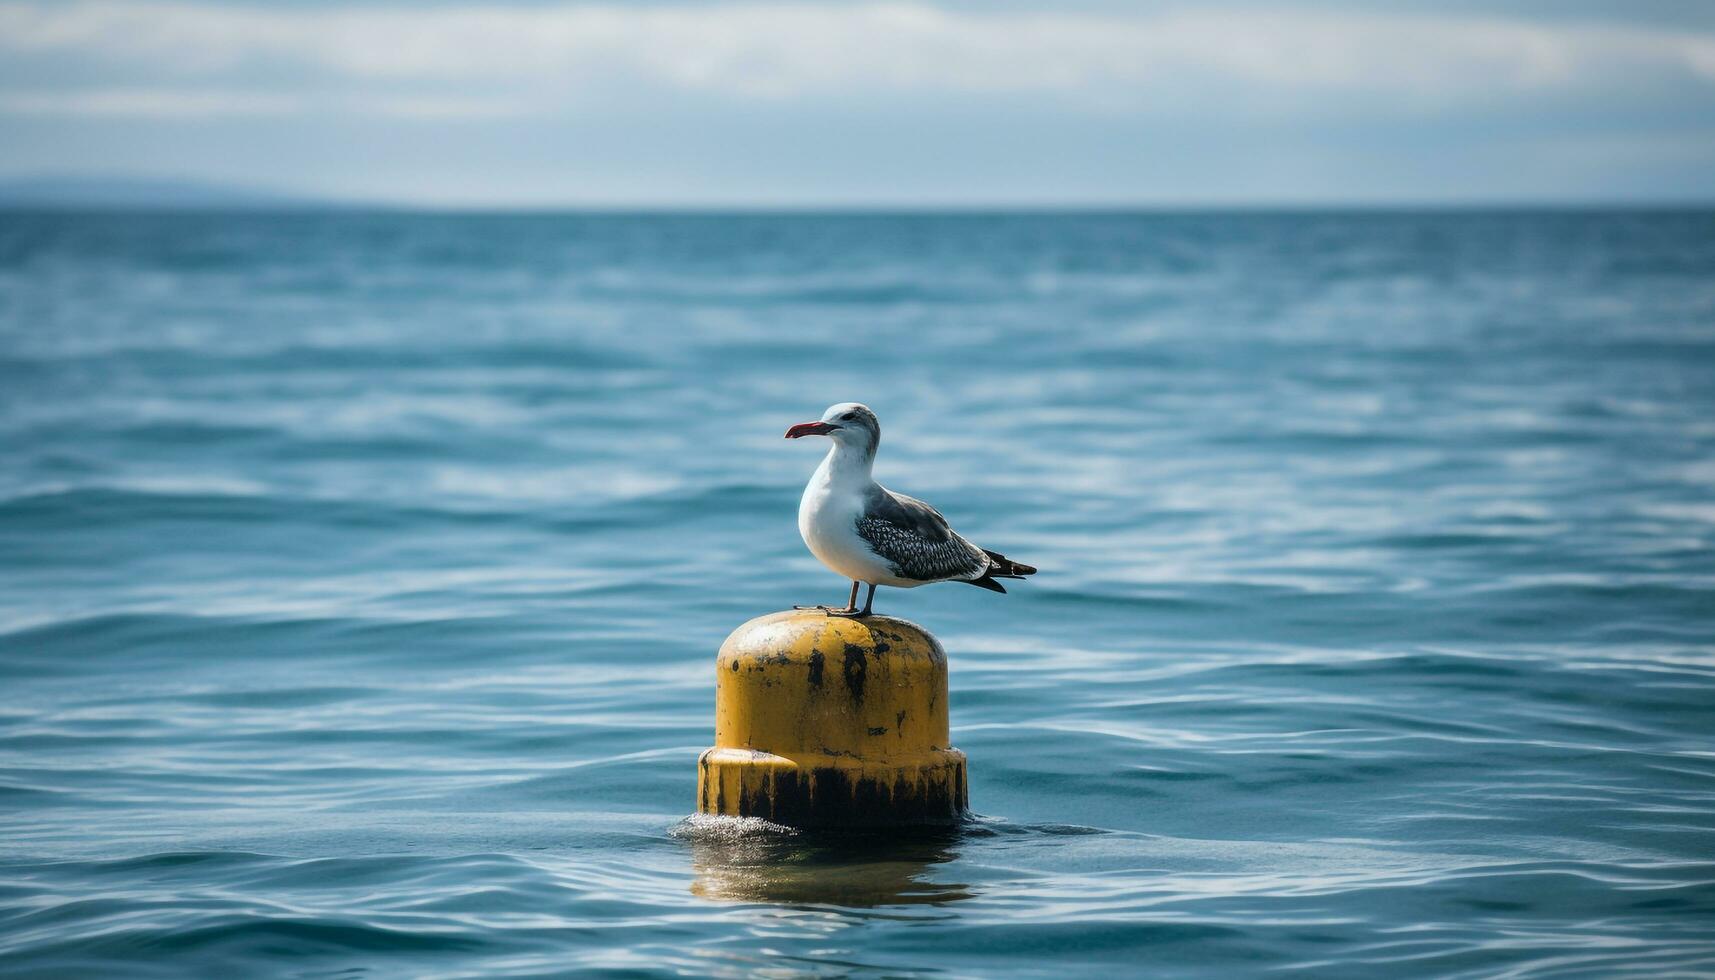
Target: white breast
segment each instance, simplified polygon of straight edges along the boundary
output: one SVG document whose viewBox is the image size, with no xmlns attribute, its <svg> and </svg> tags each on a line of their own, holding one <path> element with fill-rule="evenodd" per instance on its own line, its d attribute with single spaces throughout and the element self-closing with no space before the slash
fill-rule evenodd
<svg viewBox="0 0 1715 980">
<path fill-rule="evenodd" d="M 874 554 L 866 541 L 856 533 L 856 521 L 862 510 L 863 498 L 861 490 L 829 480 L 823 469 L 818 469 L 807 487 L 801 500 L 798 521 L 800 533 L 810 551 L 827 567 L 846 578 L 867 583 L 908 587 L 923 583 L 900 579 L 894 575 L 891 565 Z"/>
</svg>

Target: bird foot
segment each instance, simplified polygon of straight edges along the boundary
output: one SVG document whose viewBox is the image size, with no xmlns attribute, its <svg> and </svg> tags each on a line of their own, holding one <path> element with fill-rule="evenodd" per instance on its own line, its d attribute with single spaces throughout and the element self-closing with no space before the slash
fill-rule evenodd
<svg viewBox="0 0 1715 980">
<path fill-rule="evenodd" d="M 825 612 L 829 616 L 833 616 L 853 618 L 864 616 L 869 614 L 867 610 L 860 610 L 855 607 L 838 608 L 826 605 L 815 605 L 809 606 L 793 605 L 792 610 L 805 611 L 816 610 Z"/>
</svg>

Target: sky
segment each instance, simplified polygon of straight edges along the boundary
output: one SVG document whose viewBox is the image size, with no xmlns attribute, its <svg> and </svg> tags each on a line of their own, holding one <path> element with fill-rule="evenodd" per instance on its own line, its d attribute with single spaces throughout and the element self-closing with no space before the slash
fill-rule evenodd
<svg viewBox="0 0 1715 980">
<path fill-rule="evenodd" d="M 1715 201 L 1715 2 L 1345 2 L 893 2 L 361 3 L 116 0 L 0 1 L 0 178 L 73 175 L 213 180 L 336 199 L 445 207 L 1244 205 Z"/>
</svg>

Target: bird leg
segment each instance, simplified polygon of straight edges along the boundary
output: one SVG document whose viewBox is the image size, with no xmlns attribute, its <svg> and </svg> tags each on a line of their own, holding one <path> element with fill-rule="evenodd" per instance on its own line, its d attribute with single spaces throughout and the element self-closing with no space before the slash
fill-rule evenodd
<svg viewBox="0 0 1715 980">
<path fill-rule="evenodd" d="M 849 605 L 847 609 L 841 610 L 828 610 L 828 616 L 834 616 L 856 618 L 867 617 L 872 614 L 872 608 L 876 585 L 870 583 L 864 607 L 861 611 L 856 608 L 856 599 L 858 582 L 854 582 Z"/>
<path fill-rule="evenodd" d="M 868 607 L 861 613 L 857 610 L 856 599 L 860 583 L 854 580 L 846 608 L 840 609 L 826 605 L 804 606 L 793 606 L 793 610 L 820 610 L 832 615 L 852 616 L 868 614 Z M 871 598 L 875 586 L 871 586 Z"/>
</svg>

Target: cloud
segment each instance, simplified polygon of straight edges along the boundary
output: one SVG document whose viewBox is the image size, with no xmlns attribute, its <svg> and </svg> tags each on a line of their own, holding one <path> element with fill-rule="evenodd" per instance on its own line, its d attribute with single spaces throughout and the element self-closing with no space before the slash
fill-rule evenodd
<svg viewBox="0 0 1715 980">
<path fill-rule="evenodd" d="M 1476 17 L 1330 12 L 1326 8 L 1261 10 L 1199 7 L 1150 13 L 1034 12 L 947 9 L 919 3 L 497 6 L 227 7 L 215 3 L 92 2 L 0 4 L 0 59 L 52 65 L 61 83 L 50 92 L 0 85 L 0 112 L 155 116 L 268 115 L 329 109 L 444 120 L 564 111 L 616 92 L 654 91 L 742 102 L 1020 97 L 1046 99 L 1080 110 L 1315 112 L 1332 97 L 1404 111 L 1438 111 L 1463 104 L 1687 87 L 1715 92 L 1715 34 Z M 81 88 L 75 72 L 80 64 L 104 83 Z"/>
<path fill-rule="evenodd" d="M 261 93 L 134 89 L 93 89 L 73 92 L 38 91 L 0 92 L 0 112 L 27 115 L 179 119 L 274 116 L 294 114 L 303 110 L 302 100 L 290 96 Z"/>
<path fill-rule="evenodd" d="M 191 88 L 97 88 L 72 91 L 0 91 L 0 113 L 29 116 L 58 116 L 100 118 L 179 119 L 185 120 L 278 117 L 337 111 L 357 115 L 411 120 L 494 119 L 520 115 L 524 107 L 507 101 L 449 96 L 375 96 L 319 97 L 251 91 L 214 91 Z"/>
</svg>

